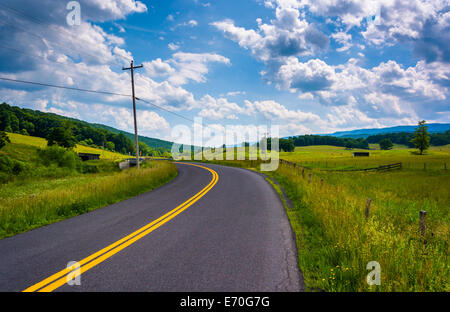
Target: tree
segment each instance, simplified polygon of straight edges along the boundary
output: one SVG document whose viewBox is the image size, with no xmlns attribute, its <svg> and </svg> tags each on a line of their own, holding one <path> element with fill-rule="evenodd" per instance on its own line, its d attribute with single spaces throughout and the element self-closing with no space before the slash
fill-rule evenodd
<svg viewBox="0 0 450 312">
<path fill-rule="evenodd" d="M 0 132 L 0 149 L 4 147 L 7 144 L 5 143 L 10 143 L 10 140 L 8 136 L 5 132 L 1 131 Z"/>
<path fill-rule="evenodd" d="M 391 140 L 387 138 L 382 140 L 379 143 L 380 149 L 383 150 L 389 150 L 393 148 L 393 144 Z"/>
<path fill-rule="evenodd" d="M 139 141 L 139 150 L 142 156 L 148 156 L 150 153 L 150 149 L 147 144 L 141 141 Z"/>
<path fill-rule="evenodd" d="M 73 134 L 72 130 L 72 126 L 70 122 L 63 122 L 62 126 L 53 128 L 50 131 L 50 133 L 47 138 L 48 144 L 49 146 L 56 145 L 54 144 L 67 148 L 73 148 L 76 144 L 76 140 Z"/>
<path fill-rule="evenodd" d="M 14 133 L 18 133 L 20 129 L 20 122 L 16 115 L 14 113 L 10 113 L 10 125 Z"/>
<path fill-rule="evenodd" d="M 430 136 L 428 132 L 428 128 L 425 124 L 426 122 L 427 121 L 423 120 L 418 122 L 418 128 L 415 129 L 414 137 L 411 141 L 411 143 L 413 143 L 415 147 L 419 149 L 421 156 L 425 150 L 429 148 L 430 144 Z"/>
<path fill-rule="evenodd" d="M 105 147 L 106 149 L 111 151 L 115 151 L 115 144 L 113 142 L 109 141 L 107 141 L 105 145 Z"/>
<path fill-rule="evenodd" d="M 286 152 L 293 152 L 295 149 L 294 141 L 291 139 L 279 139 L 279 143 L 280 149 Z"/>
</svg>

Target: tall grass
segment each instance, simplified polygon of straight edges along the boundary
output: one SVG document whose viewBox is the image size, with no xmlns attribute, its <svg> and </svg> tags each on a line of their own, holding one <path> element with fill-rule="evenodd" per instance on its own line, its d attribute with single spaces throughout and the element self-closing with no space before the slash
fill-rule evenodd
<svg viewBox="0 0 450 312">
<path fill-rule="evenodd" d="M 449 291 L 449 281 L 450 271 L 448 255 L 448 247 L 450 223 L 449 212 L 448 175 L 443 174 L 428 178 L 411 172 L 322 174 L 313 171 L 311 182 L 298 171 L 283 165 L 272 175 L 280 182 L 295 205 L 288 213 L 291 223 L 296 234 L 299 251 L 299 265 L 303 272 L 307 288 L 331 291 Z M 381 266 L 381 286 L 369 286 L 366 282 L 366 264 L 371 261 L 378 261 Z M 426 210 L 428 214 L 428 230 L 425 244 L 419 232 L 419 210 Z M 365 204 L 368 197 L 373 199 L 369 220 L 365 216 Z"/>
<path fill-rule="evenodd" d="M 295 206 L 286 210 L 297 239 L 299 265 L 309 290 L 341 291 L 450 291 L 450 267 L 448 246 L 450 239 L 450 171 L 443 169 L 442 163 L 450 163 L 449 150 L 432 150 L 425 156 L 417 156 L 409 150 L 375 151 L 368 160 L 353 159 L 350 152 L 338 147 L 320 147 L 297 148 L 295 153 L 282 153 L 280 157 L 303 165 L 308 163 L 312 170 L 306 170 L 303 178 L 300 166 L 295 168 L 281 164 L 277 171 L 265 173 L 279 181 Z M 354 169 L 361 165 L 358 161 L 370 162 L 370 166 L 399 162 L 409 162 L 417 166 L 404 166 L 402 170 L 387 172 L 336 172 L 323 170 L 335 160 L 343 168 Z M 369 286 L 366 281 L 367 273 L 366 266 L 371 260 L 381 264 L 381 285 Z M 214 163 L 238 167 L 259 169 L 259 162 L 241 161 L 214 161 Z M 427 236 L 422 238 L 419 229 L 419 210 L 427 211 Z M 369 218 L 364 215 L 367 198 L 372 198 L 372 203 Z M 423 170 L 423 161 L 435 165 Z M 308 176 L 311 172 L 312 178 L 310 183 Z"/>
<path fill-rule="evenodd" d="M 142 170 L 131 169 L 121 172 L 117 172 L 110 174 L 95 174 L 88 177 L 68 177 L 60 181 L 50 180 L 49 184 L 53 187 L 41 187 L 35 184 L 18 186 L 17 183 L 7 184 L 1 186 L 0 194 L 7 195 L 0 197 L 0 239 L 9 236 L 99 208 L 140 194 L 149 191 L 166 183 L 177 175 L 177 170 L 174 164 L 162 161 L 148 163 Z"/>
</svg>

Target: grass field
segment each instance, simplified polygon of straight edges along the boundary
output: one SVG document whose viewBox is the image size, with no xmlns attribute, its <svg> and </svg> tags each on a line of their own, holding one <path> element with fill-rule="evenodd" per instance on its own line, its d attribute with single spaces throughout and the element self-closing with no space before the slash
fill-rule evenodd
<svg viewBox="0 0 450 312">
<path fill-rule="evenodd" d="M 444 163 L 450 164 L 450 147 L 432 147 L 425 156 L 417 155 L 414 150 L 398 147 L 389 151 L 370 151 L 370 158 L 352 158 L 352 152 L 339 147 L 321 146 L 299 147 L 292 153 L 281 153 L 280 158 L 297 163 L 297 167 L 282 165 L 274 172 L 265 173 L 279 181 L 295 206 L 287 211 L 293 229 L 296 235 L 299 254 L 299 265 L 304 275 L 306 285 L 309 290 L 342 291 L 450 291 L 450 266 L 448 248 L 450 237 L 450 170 L 444 170 Z M 404 169 L 388 172 L 371 172 L 331 171 L 337 169 L 352 169 L 376 166 L 402 161 Z M 378 261 L 381 266 L 381 286 L 369 286 L 366 281 L 367 273 L 366 266 L 369 261 Z M 427 233 L 422 238 L 419 230 L 419 213 L 422 209 L 427 212 Z M 219 163 L 247 168 L 256 167 L 257 162 L 241 161 L 215 161 Z M 365 214 L 367 198 L 372 200 L 368 220 Z M 303 176 L 300 164 L 313 169 L 306 169 Z M 424 171 L 423 163 L 427 164 Z"/>
<path fill-rule="evenodd" d="M 100 154 L 100 159 L 109 160 L 115 160 L 113 161 L 129 158 L 130 156 L 112 152 L 96 148 L 81 145 L 77 145 L 74 149 L 76 153 L 87 153 Z M 41 138 L 12 133 L 7 133 L 10 139 L 11 143 L 16 144 L 21 144 L 34 147 L 41 148 L 45 148 L 47 145 L 47 140 Z"/>
<path fill-rule="evenodd" d="M 370 157 L 353 157 L 353 152 L 362 151 L 368 152 L 365 150 L 346 150 L 344 147 L 322 146 L 296 147 L 295 152 L 291 153 L 285 152 L 280 152 L 280 158 L 303 165 L 307 167 L 333 170 L 364 168 L 368 168 L 400 162 L 402 162 L 404 168 L 411 169 L 429 169 L 437 170 L 444 169 L 445 163 L 450 170 L 450 145 L 439 147 L 432 147 L 427 151 L 425 155 L 419 155 L 415 149 L 411 149 L 401 146 L 397 146 L 391 150 L 370 150 Z"/>
<path fill-rule="evenodd" d="M 26 172 L 4 180 L 10 182 L 0 183 L 0 239 L 41 226 L 96 209 L 140 194 L 151 190 L 168 182 L 177 175 L 176 165 L 166 161 L 145 162 L 139 171 L 134 168 L 123 171 L 119 170 L 115 161 L 127 157 L 123 155 L 77 145 L 76 151 L 81 152 L 92 152 L 101 154 L 101 160 L 91 161 L 83 163 L 84 166 L 95 166 L 97 173 L 82 173 L 76 170 L 64 167 L 59 167 L 53 164 L 49 167 L 43 166 L 39 157 L 39 149 L 46 147 L 46 141 L 39 138 L 14 134 L 8 134 L 11 141 L 0 152 L 14 160 L 20 162 L 27 168 Z"/>
</svg>

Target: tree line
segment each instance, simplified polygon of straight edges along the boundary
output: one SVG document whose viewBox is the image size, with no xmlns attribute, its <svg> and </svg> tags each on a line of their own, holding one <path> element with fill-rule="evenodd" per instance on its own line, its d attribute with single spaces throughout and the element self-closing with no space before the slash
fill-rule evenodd
<svg viewBox="0 0 450 312">
<path fill-rule="evenodd" d="M 325 145 L 344 147 L 351 149 L 355 148 L 364 149 L 369 149 L 368 142 L 364 139 L 340 138 L 331 136 L 309 135 L 303 135 L 299 136 L 295 136 L 287 138 L 279 138 L 279 147 L 281 151 L 289 152 L 293 152 L 296 147 L 306 146 Z M 267 138 L 267 149 L 271 151 L 271 138 Z"/>
<path fill-rule="evenodd" d="M 101 148 L 124 154 L 135 154 L 135 143 L 123 133 L 115 133 L 105 129 L 93 127 L 88 123 L 50 113 L 46 113 L 29 109 L 20 108 L 3 103 L 0 106 L 0 131 L 23 134 L 47 139 L 49 145 L 59 145 L 68 148 L 74 147 L 77 144 Z M 143 155 L 162 156 L 167 151 L 164 149 L 153 149 L 149 147 L 144 143 L 140 141 L 140 147 Z"/>
<path fill-rule="evenodd" d="M 368 143 L 375 144 L 379 144 L 381 141 L 389 139 L 391 142 L 395 144 L 406 145 L 411 148 L 416 146 L 411 141 L 415 138 L 415 133 L 401 132 L 399 133 L 390 133 L 374 135 L 367 137 Z M 428 134 L 430 138 L 430 145 L 435 146 L 442 146 L 450 144 L 450 130 L 443 133 L 436 133 Z"/>
<path fill-rule="evenodd" d="M 299 136 L 294 136 L 287 139 L 280 139 L 280 148 L 286 151 L 293 151 L 295 147 L 307 146 L 324 145 L 328 145 L 335 146 L 350 148 L 369 149 L 368 141 L 362 138 L 358 139 L 348 138 L 340 138 L 331 136 L 311 135 L 303 135 Z"/>
</svg>

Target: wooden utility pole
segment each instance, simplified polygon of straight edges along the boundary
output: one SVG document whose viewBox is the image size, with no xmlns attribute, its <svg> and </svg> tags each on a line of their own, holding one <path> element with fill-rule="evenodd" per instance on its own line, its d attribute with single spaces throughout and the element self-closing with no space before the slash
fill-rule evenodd
<svg viewBox="0 0 450 312">
<path fill-rule="evenodd" d="M 137 122 L 136 113 L 135 95 L 134 80 L 134 69 L 141 68 L 144 66 L 142 65 L 134 66 L 133 64 L 133 60 L 131 60 L 131 64 L 129 68 L 123 68 L 123 70 L 130 70 L 131 72 L 132 93 L 133 106 L 134 122 L 135 135 L 136 153 L 136 160 L 137 164 L 136 165 L 139 170 L 140 167 L 140 160 L 138 140 Z"/>
</svg>

